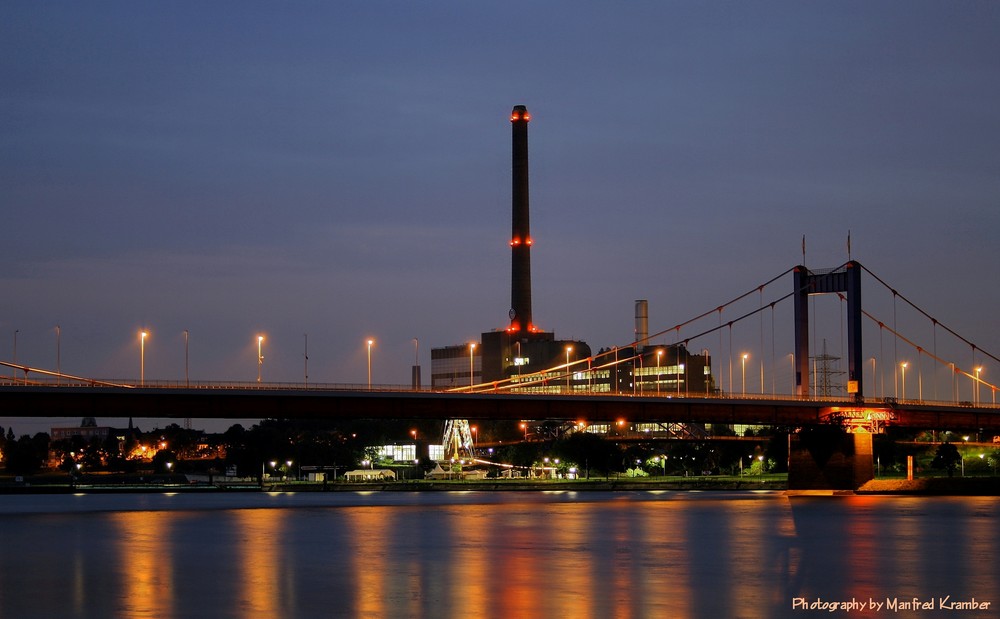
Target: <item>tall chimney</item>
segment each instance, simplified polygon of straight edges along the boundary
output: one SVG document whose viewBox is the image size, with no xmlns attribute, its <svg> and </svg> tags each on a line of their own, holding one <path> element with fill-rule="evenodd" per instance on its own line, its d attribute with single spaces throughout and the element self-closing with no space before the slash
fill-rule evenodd
<svg viewBox="0 0 1000 619">
<path fill-rule="evenodd" d="M 532 243 L 529 226 L 528 155 L 528 139 L 527 132 L 530 116 L 525 106 L 519 105 L 513 108 L 511 116 L 512 130 L 512 235 L 511 239 L 512 257 L 510 327 L 511 332 L 528 332 L 533 331 L 531 299 L 530 250 Z"/>
<path fill-rule="evenodd" d="M 637 349 L 640 350 L 647 345 L 648 333 L 648 301 L 644 299 L 635 300 L 635 340 Z"/>
</svg>

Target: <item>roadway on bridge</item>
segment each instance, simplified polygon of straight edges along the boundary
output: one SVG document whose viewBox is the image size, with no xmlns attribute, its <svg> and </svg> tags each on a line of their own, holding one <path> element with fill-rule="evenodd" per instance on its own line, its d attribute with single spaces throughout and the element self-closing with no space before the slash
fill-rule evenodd
<svg viewBox="0 0 1000 619">
<path fill-rule="evenodd" d="M 821 423 L 831 414 L 884 416 L 887 424 L 919 429 L 1000 431 L 1000 408 L 989 406 L 972 407 L 946 404 L 870 402 L 865 408 L 847 400 L 752 397 L 683 397 L 619 395 L 571 395 L 347 389 L 239 387 L 235 388 L 190 388 L 26 385 L 0 384 L 0 417 L 104 417 L 238 419 L 259 418 L 366 419 L 422 419 L 583 420 L 587 422 L 674 422 L 800 426 Z"/>
</svg>

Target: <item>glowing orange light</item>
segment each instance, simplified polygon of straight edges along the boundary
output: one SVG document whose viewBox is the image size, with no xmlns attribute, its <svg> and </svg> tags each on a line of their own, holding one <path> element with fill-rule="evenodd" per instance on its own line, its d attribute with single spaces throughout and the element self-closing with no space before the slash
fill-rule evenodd
<svg viewBox="0 0 1000 619">
<path fill-rule="evenodd" d="M 526 241 L 526 244 L 529 246 L 533 244 L 533 241 L 529 236 Z"/>
</svg>

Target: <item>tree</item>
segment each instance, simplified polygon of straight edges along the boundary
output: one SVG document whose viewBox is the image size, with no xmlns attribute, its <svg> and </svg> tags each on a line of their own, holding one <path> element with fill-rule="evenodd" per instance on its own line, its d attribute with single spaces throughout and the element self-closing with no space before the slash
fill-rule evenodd
<svg viewBox="0 0 1000 619">
<path fill-rule="evenodd" d="M 170 462 L 172 467 L 177 461 L 177 454 L 173 451 L 169 449 L 161 449 L 152 457 L 152 462 L 154 473 L 170 472 L 170 468 L 166 466 Z"/>
<path fill-rule="evenodd" d="M 943 443 L 938 446 L 931 464 L 932 467 L 938 469 L 946 469 L 949 477 L 953 476 L 954 472 L 962 458 L 956 446 L 952 443 Z"/>
<path fill-rule="evenodd" d="M 46 433 L 39 433 L 32 437 L 25 435 L 14 442 L 9 436 L 6 443 L 7 449 L 5 464 L 7 470 L 16 474 L 29 474 L 37 472 L 47 458 L 49 438 Z"/>
<path fill-rule="evenodd" d="M 616 444 L 594 434 L 583 432 L 577 432 L 569 435 L 565 438 L 556 442 L 553 446 L 552 452 L 566 463 L 575 463 L 582 475 L 586 476 L 591 472 L 606 475 L 617 466 L 621 459 L 621 451 Z"/>
</svg>

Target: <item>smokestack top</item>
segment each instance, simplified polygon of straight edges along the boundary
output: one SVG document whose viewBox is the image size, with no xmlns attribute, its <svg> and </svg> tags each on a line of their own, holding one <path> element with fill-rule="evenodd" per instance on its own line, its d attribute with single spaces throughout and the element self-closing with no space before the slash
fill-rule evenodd
<svg viewBox="0 0 1000 619">
<path fill-rule="evenodd" d="M 530 115 L 527 110 L 526 106 L 522 105 L 516 105 L 513 109 L 511 115 L 511 122 L 515 122 L 522 121 L 526 122 L 530 121 Z"/>
</svg>

